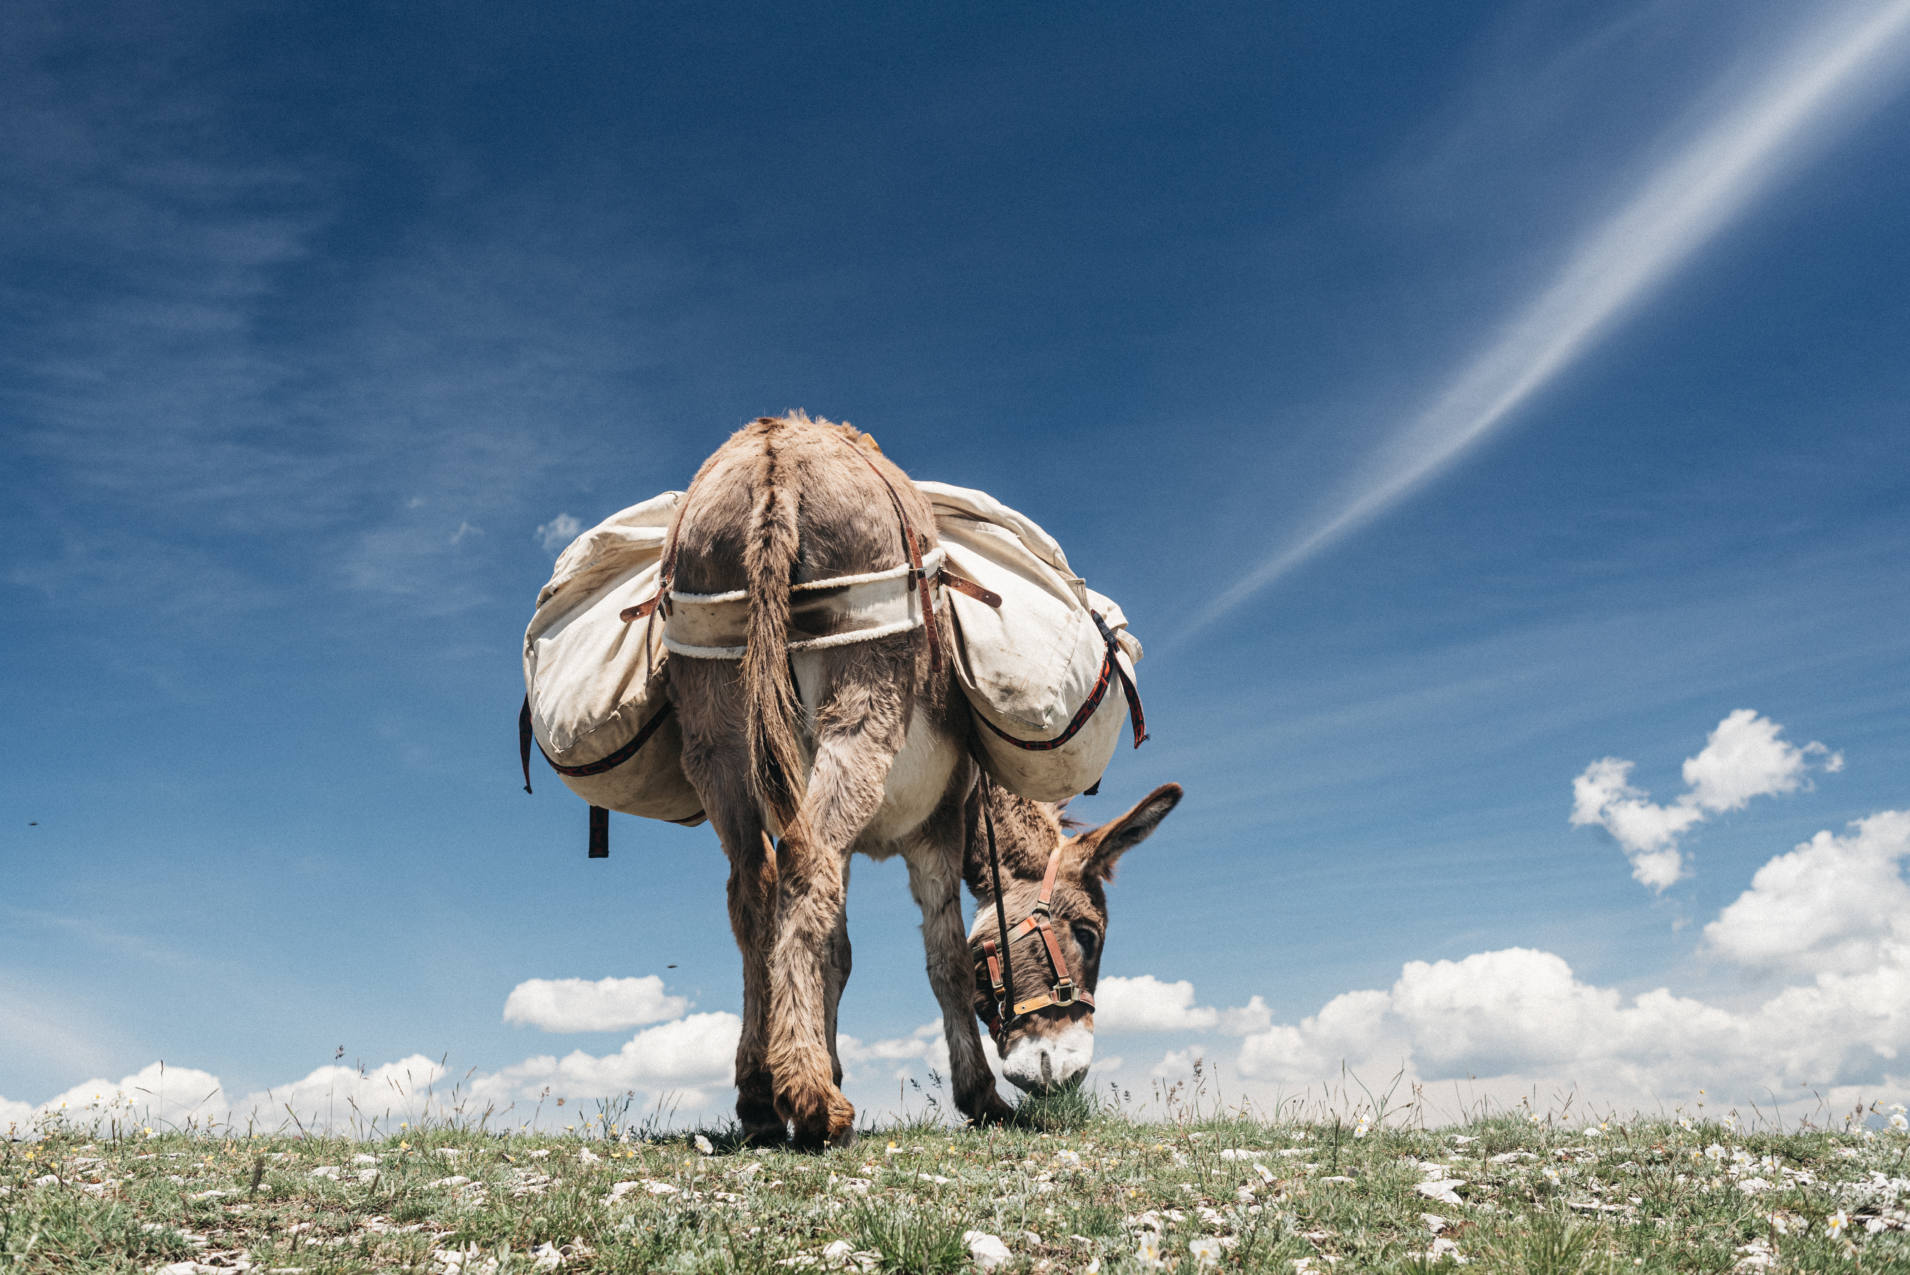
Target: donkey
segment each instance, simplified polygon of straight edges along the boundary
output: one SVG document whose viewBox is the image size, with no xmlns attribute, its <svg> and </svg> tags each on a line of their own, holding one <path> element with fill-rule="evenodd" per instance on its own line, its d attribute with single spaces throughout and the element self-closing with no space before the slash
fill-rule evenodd
<svg viewBox="0 0 1910 1275">
<path fill-rule="evenodd" d="M 671 658 L 664 667 L 683 738 L 683 763 L 729 858 L 728 907 L 744 970 L 743 1023 L 735 1060 L 738 1118 L 750 1142 L 818 1147 L 852 1140 L 855 1110 L 841 1092 L 836 1010 L 852 964 L 844 908 L 850 854 L 904 858 L 922 919 L 929 979 L 943 1016 L 957 1107 L 976 1123 L 1009 1118 L 982 1047 L 977 1020 L 989 1020 L 1006 1076 L 1023 1089 L 1041 1091 L 1078 1079 L 1092 1056 L 1092 998 L 1107 919 L 1103 887 L 1120 855 L 1146 837 L 1180 798 L 1178 786 L 1166 785 L 1107 826 L 1070 836 L 1057 809 L 1015 797 L 985 781 L 972 757 L 969 713 L 953 681 L 948 629 L 937 622 L 921 560 L 937 543 L 930 503 L 867 436 L 849 426 L 793 414 L 758 420 L 734 434 L 699 470 L 681 506 L 665 565 L 666 589 L 682 595 L 747 594 L 747 639 L 741 659 Z M 791 585 L 888 570 L 909 562 L 925 602 L 921 630 L 791 651 Z M 960 893 L 964 880 L 981 902 L 973 940 L 963 930 Z M 1021 1012 L 1000 989 L 1050 989 L 1040 1006 Z M 1045 918 L 1003 943 L 1009 916 Z M 998 923 L 992 977 L 985 921 Z"/>
</svg>

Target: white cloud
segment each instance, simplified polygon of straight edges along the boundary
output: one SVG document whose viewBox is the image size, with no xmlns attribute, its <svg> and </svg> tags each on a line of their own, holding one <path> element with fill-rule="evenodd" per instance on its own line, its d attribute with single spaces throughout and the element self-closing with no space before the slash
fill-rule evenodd
<svg viewBox="0 0 1910 1275">
<path fill-rule="evenodd" d="M 1687 874 L 1677 839 L 1712 814 L 1740 809 L 1755 797 L 1793 792 L 1806 785 L 1813 764 L 1830 773 L 1842 768 L 1843 758 L 1815 740 L 1800 748 L 1781 738 L 1782 726 L 1749 709 L 1734 710 L 1712 731 L 1703 750 L 1682 764 L 1687 791 L 1670 805 L 1659 805 L 1628 781 L 1634 763 L 1610 756 L 1593 762 L 1573 780 L 1572 826 L 1603 826 L 1625 850 L 1636 879 L 1659 893 Z"/>
<path fill-rule="evenodd" d="M 1711 813 L 1742 809 L 1753 797 L 1794 792 L 1806 783 L 1806 773 L 1813 758 L 1823 758 L 1819 764 L 1832 773 L 1842 769 L 1843 757 L 1814 740 L 1801 749 L 1780 738 L 1783 727 L 1747 708 L 1731 712 L 1708 737 L 1705 749 L 1684 763 L 1682 775 L 1690 791 L 1686 796 L 1695 805 Z"/>
<path fill-rule="evenodd" d="M 503 1012 L 504 1022 L 532 1025 L 551 1032 L 617 1031 L 682 1016 L 691 1003 L 685 998 L 665 994 L 662 978 L 653 975 L 636 978 L 604 978 L 594 982 L 580 978 L 527 980 L 517 985 L 507 998 Z"/>
<path fill-rule="evenodd" d="M 1219 1015 L 1215 1009 L 1194 1006 L 1194 987 L 1190 981 L 1163 982 L 1150 974 L 1133 977 L 1103 977 L 1096 986 L 1095 1024 L 1097 1032 L 1156 1032 L 1209 1030 L 1217 1026 Z"/>
<path fill-rule="evenodd" d="M 365 1070 L 339 1065 L 323 1065 L 297 1081 L 253 1093 L 232 1104 L 232 1119 L 240 1123 L 250 1117 L 273 1125 L 293 1114 L 307 1128 L 339 1128 L 376 1120 L 387 1127 L 394 1118 L 417 1122 L 432 1113 L 444 1113 L 446 1095 L 437 1088 L 447 1075 L 445 1064 L 422 1055 L 414 1055 Z"/>
<path fill-rule="evenodd" d="M 917 1028 L 909 1036 L 881 1039 L 866 1043 L 851 1035 L 841 1034 L 838 1040 L 838 1054 L 847 1069 L 861 1062 L 882 1061 L 928 1060 L 937 1044 L 942 1043 L 945 1052 L 944 1029 L 941 1020 L 936 1019 Z"/>
<path fill-rule="evenodd" d="M 1649 171 L 1609 216 L 1571 247 L 1562 268 L 1499 322 L 1492 323 L 1480 348 L 1375 454 L 1371 472 L 1341 498 L 1337 511 L 1247 573 L 1196 613 L 1183 638 L 1218 620 L 1279 577 L 1401 501 L 1517 413 L 1764 192 L 1776 177 L 1857 115 L 1853 104 L 1877 105 L 1872 88 L 1898 72 L 1910 26 L 1910 0 L 1837 10 L 1781 42 L 1781 61 L 1746 79 L 1752 87 Z"/>
<path fill-rule="evenodd" d="M 1758 969 L 1859 974 L 1876 966 L 1880 948 L 1887 942 L 1910 943 L 1910 887 L 1901 866 L 1910 855 L 1910 813 L 1887 811 L 1854 823 L 1851 835 L 1839 837 L 1827 830 L 1760 867 L 1749 888 L 1705 927 L 1704 938 L 1711 951 L 1734 963 Z"/>
<path fill-rule="evenodd" d="M 1195 993 L 1192 983 L 1185 980 L 1167 982 L 1148 974 L 1130 977 L 1110 976 L 1101 978 L 1095 990 L 1096 1004 L 1094 1018 L 1097 1033 L 1177 1032 L 1217 1030 L 1228 1035 L 1243 1035 L 1266 1028 L 1272 1017 L 1263 999 L 1256 995 L 1244 1006 L 1223 1009 L 1194 1005 Z"/>
<path fill-rule="evenodd" d="M 630 1090 L 656 1091 L 729 1083 L 742 1020 L 732 1012 L 699 1013 L 638 1032 L 613 1055 L 595 1056 L 578 1049 L 560 1059 L 549 1055 L 535 1057 L 472 1080 L 471 1090 L 480 1097 L 511 1099 L 532 1098 L 545 1087 L 566 1098 L 604 1097 Z"/>
<path fill-rule="evenodd" d="M 567 513 L 559 513 L 556 517 L 536 529 L 536 534 L 541 545 L 545 550 L 554 553 L 560 552 L 582 532 L 582 525 L 579 519 Z"/>
<path fill-rule="evenodd" d="M 1147 1072 L 1151 1078 L 1173 1081 L 1186 1079 L 1192 1075 L 1195 1063 L 1204 1061 L 1204 1055 L 1197 1047 L 1169 1051 Z"/>
<path fill-rule="evenodd" d="M 1519 948 L 1478 953 L 1459 960 L 1407 962 L 1390 988 L 1345 992 L 1299 1023 L 1271 1025 L 1243 1040 L 1236 1067 L 1248 1079 L 1288 1086 L 1320 1083 L 1346 1064 L 1358 1074 L 1387 1075 L 1401 1068 L 1414 1083 L 1475 1080 L 1510 1100 L 1537 1087 L 1549 1093 L 1574 1088 L 1603 1102 L 1640 1106 L 1687 1099 L 1703 1088 L 1728 1100 L 1814 1105 L 1811 1093 L 1910 1093 L 1910 888 L 1901 867 L 1910 857 L 1910 812 L 1887 811 L 1856 823 L 1845 837 L 1826 832 L 1765 864 L 1746 891 L 1703 932 L 1711 954 L 1790 983 L 1750 1004 L 1714 1003 L 1659 988 L 1634 995 L 1584 982 L 1556 953 Z"/>
<path fill-rule="evenodd" d="M 218 1077 L 205 1071 L 155 1062 L 117 1081 L 89 1079 L 47 1100 L 36 1109 L 36 1115 L 53 1116 L 84 1124 L 117 1119 L 127 1124 L 150 1125 L 157 1128 L 182 1128 L 190 1123 L 202 1127 L 210 1121 L 223 1121 L 227 1111 L 226 1095 Z"/>
<path fill-rule="evenodd" d="M 0 1098 L 0 1135 L 12 1131 L 24 1131 L 30 1126 L 34 1110 L 32 1104 Z"/>
</svg>

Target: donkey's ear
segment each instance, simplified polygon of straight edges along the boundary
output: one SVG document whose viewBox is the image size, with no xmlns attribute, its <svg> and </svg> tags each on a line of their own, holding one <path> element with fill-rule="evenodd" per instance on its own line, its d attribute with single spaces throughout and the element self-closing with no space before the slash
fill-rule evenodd
<svg viewBox="0 0 1910 1275">
<path fill-rule="evenodd" d="M 1156 789 L 1120 818 L 1085 835 L 1092 844 L 1085 869 L 1103 880 L 1112 880 L 1117 862 L 1126 851 L 1146 839 L 1181 800 L 1184 791 L 1179 785 L 1170 783 Z"/>
</svg>

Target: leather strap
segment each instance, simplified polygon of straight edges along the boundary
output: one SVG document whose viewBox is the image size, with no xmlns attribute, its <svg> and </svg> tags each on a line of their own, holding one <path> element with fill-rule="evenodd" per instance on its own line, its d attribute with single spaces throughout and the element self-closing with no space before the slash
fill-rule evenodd
<svg viewBox="0 0 1910 1275">
<path fill-rule="evenodd" d="M 944 567 L 938 574 L 937 578 L 940 583 L 984 603 L 992 608 L 1000 609 L 1003 603 L 1002 596 L 976 582 L 955 574 Z"/>
<path fill-rule="evenodd" d="M 1007 1011 L 1013 1000 L 1012 963 L 1009 957 L 1009 939 L 997 846 L 990 809 L 992 782 L 984 769 L 979 779 L 979 793 L 990 858 L 990 863 L 995 895 L 995 904 L 1000 940 L 1000 969 L 991 969 L 991 974 L 999 979 L 1002 989 L 995 1002 L 996 1014 L 990 1022 L 991 1033 L 1001 1039 L 1007 1027 Z"/>
<path fill-rule="evenodd" d="M 910 523 L 898 493 L 889 479 L 866 453 L 845 442 L 864 461 L 883 485 L 889 496 L 900 526 L 905 549 L 911 569 L 911 577 L 917 582 L 922 610 L 924 634 L 929 646 L 931 676 L 939 679 L 942 658 L 938 624 L 933 603 L 931 581 L 922 564 L 922 544 Z"/>
<path fill-rule="evenodd" d="M 1137 748 L 1148 738 L 1140 697 L 1132 680 L 1116 658 L 1117 641 L 1098 612 L 1089 612 L 1106 643 L 1106 654 L 1096 684 L 1082 705 L 1061 733 L 1049 739 L 1025 740 L 1012 735 L 980 713 L 973 714 L 974 718 L 995 735 L 1016 747 L 1028 751 L 1048 751 L 1062 747 L 1070 741 L 1094 715 L 1112 683 L 1118 678 L 1127 701 L 1134 744 Z"/>
<path fill-rule="evenodd" d="M 1001 886 L 998 851 L 987 804 L 989 779 L 984 771 L 982 778 L 983 816 L 988 840 L 1000 945 L 992 938 L 983 938 L 981 946 L 991 991 L 991 1012 L 979 1015 L 1000 1047 L 1016 1020 L 1041 1009 L 1085 1004 L 1092 1009 L 1096 1003 L 1091 993 L 1075 985 L 1051 922 L 1053 898 L 1061 852 L 1059 844 L 1051 851 L 1033 912 L 1015 927 L 1021 934 L 1039 933 L 1054 979 L 1046 989 L 1024 1000 L 1015 1000 L 1012 989 L 1012 962 L 1009 952 L 1010 941 Z"/>
<path fill-rule="evenodd" d="M 1128 706 L 1134 748 L 1138 748 L 1148 737 L 1141 700 L 1136 686 L 1126 670 L 1114 656 L 1118 646 L 1117 640 L 1100 614 L 1091 610 L 1090 614 L 1108 647 L 1108 662 L 1119 677 Z"/>
<path fill-rule="evenodd" d="M 647 616 L 658 607 L 662 600 L 663 594 L 659 593 L 642 602 L 624 609 L 620 613 L 620 619 L 626 623 L 641 619 Z"/>
</svg>

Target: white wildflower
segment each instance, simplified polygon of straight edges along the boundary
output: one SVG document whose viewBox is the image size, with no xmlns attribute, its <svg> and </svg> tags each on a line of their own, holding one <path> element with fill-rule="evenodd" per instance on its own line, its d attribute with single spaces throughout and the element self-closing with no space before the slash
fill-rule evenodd
<svg viewBox="0 0 1910 1275">
<path fill-rule="evenodd" d="M 698 1133 L 693 1140 L 696 1149 L 701 1155 L 709 1156 L 714 1154 L 714 1146 L 705 1135 Z"/>
<path fill-rule="evenodd" d="M 1160 1235 L 1155 1230 L 1142 1231 L 1137 1247 L 1135 1258 L 1138 1265 L 1146 1269 L 1158 1269 L 1166 1265 L 1161 1255 Z"/>
<path fill-rule="evenodd" d="M 1839 1237 L 1849 1224 L 1849 1218 L 1846 1212 L 1841 1209 L 1831 1215 L 1826 1221 L 1826 1230 L 1828 1235 L 1833 1238 Z"/>
<path fill-rule="evenodd" d="M 1188 1248 L 1198 1266 L 1208 1266 L 1217 1264 L 1221 1255 L 1221 1246 L 1217 1239 L 1209 1238 L 1199 1238 L 1189 1241 Z"/>
</svg>

